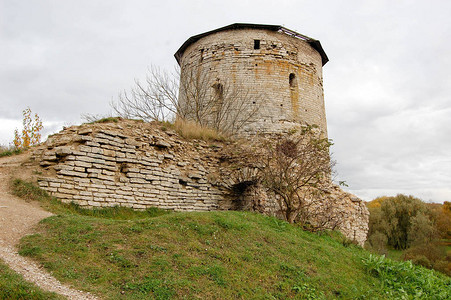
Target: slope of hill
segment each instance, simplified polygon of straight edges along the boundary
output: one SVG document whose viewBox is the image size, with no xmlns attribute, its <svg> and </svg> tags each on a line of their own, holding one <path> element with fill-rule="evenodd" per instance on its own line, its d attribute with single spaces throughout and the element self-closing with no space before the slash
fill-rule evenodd
<svg viewBox="0 0 451 300">
<path fill-rule="evenodd" d="M 395 262 L 371 255 L 362 249 L 349 243 L 338 234 L 312 234 L 278 219 L 253 213 L 232 211 L 170 213 L 161 215 L 158 211 L 133 214 L 126 210 L 127 218 L 123 218 L 121 211 L 112 209 L 105 211 L 85 211 L 72 206 L 53 203 L 46 205 L 59 214 L 42 221 L 34 234 L 21 239 L 20 253 L 38 260 L 59 280 L 107 299 L 140 299 L 145 298 L 168 299 L 176 298 L 229 299 L 273 299 L 296 298 L 305 299 L 352 298 L 393 299 L 412 296 L 424 298 L 448 299 L 451 295 L 451 279 L 438 273 L 405 263 Z M 19 187 L 24 183 L 16 182 Z"/>
</svg>

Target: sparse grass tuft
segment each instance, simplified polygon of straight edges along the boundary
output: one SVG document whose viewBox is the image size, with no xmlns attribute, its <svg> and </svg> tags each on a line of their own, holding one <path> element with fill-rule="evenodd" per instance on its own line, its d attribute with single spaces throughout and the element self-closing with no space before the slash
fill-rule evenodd
<svg viewBox="0 0 451 300">
<path fill-rule="evenodd" d="M 14 148 L 16 147 L 6 146 L 0 146 L 0 157 L 10 156 L 20 154 L 24 151 L 22 149 Z"/>
<path fill-rule="evenodd" d="M 43 201 L 51 199 L 51 198 L 47 192 L 41 189 L 30 182 L 25 181 L 20 179 L 14 179 L 12 183 L 13 194 L 27 201 L 39 201 L 43 202 Z"/>
<path fill-rule="evenodd" d="M 209 141 L 225 141 L 226 137 L 214 129 L 202 126 L 194 122 L 185 121 L 177 120 L 173 126 L 177 133 L 178 133 L 184 138 L 190 140 L 196 139 L 200 140 Z"/>
<path fill-rule="evenodd" d="M 106 118 L 102 118 L 91 122 L 88 124 L 101 123 L 116 123 L 120 121 L 122 119 L 119 117 L 104 117 Z"/>
</svg>

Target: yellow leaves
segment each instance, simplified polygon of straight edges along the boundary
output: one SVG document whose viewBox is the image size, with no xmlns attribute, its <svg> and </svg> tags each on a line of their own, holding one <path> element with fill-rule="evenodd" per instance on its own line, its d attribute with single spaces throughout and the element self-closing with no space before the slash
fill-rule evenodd
<svg viewBox="0 0 451 300">
<path fill-rule="evenodd" d="M 41 137 L 41 133 L 40 133 L 43 128 L 42 122 L 37 113 L 34 114 L 34 118 L 32 118 L 32 113 L 30 107 L 22 111 L 23 119 L 23 128 L 20 135 L 18 130 L 15 128 L 14 134 L 14 138 L 13 142 L 14 146 L 18 149 L 25 149 L 31 146 L 39 144 Z"/>
</svg>

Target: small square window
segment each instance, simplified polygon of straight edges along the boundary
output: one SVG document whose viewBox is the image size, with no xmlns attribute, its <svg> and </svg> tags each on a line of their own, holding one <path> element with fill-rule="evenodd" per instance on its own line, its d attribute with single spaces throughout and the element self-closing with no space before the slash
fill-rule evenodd
<svg viewBox="0 0 451 300">
<path fill-rule="evenodd" d="M 254 48 L 255 50 L 260 49 L 260 40 L 254 40 Z"/>
</svg>

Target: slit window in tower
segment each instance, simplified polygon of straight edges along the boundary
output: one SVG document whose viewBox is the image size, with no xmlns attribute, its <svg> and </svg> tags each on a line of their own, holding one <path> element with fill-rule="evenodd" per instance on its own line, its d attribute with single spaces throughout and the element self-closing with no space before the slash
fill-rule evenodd
<svg viewBox="0 0 451 300">
<path fill-rule="evenodd" d="M 289 84 L 290 88 L 295 88 L 296 86 L 296 78 L 294 73 L 290 73 L 289 78 Z"/>
<path fill-rule="evenodd" d="M 254 40 L 254 49 L 256 50 L 260 49 L 260 40 L 256 40 L 258 39 Z"/>
</svg>

